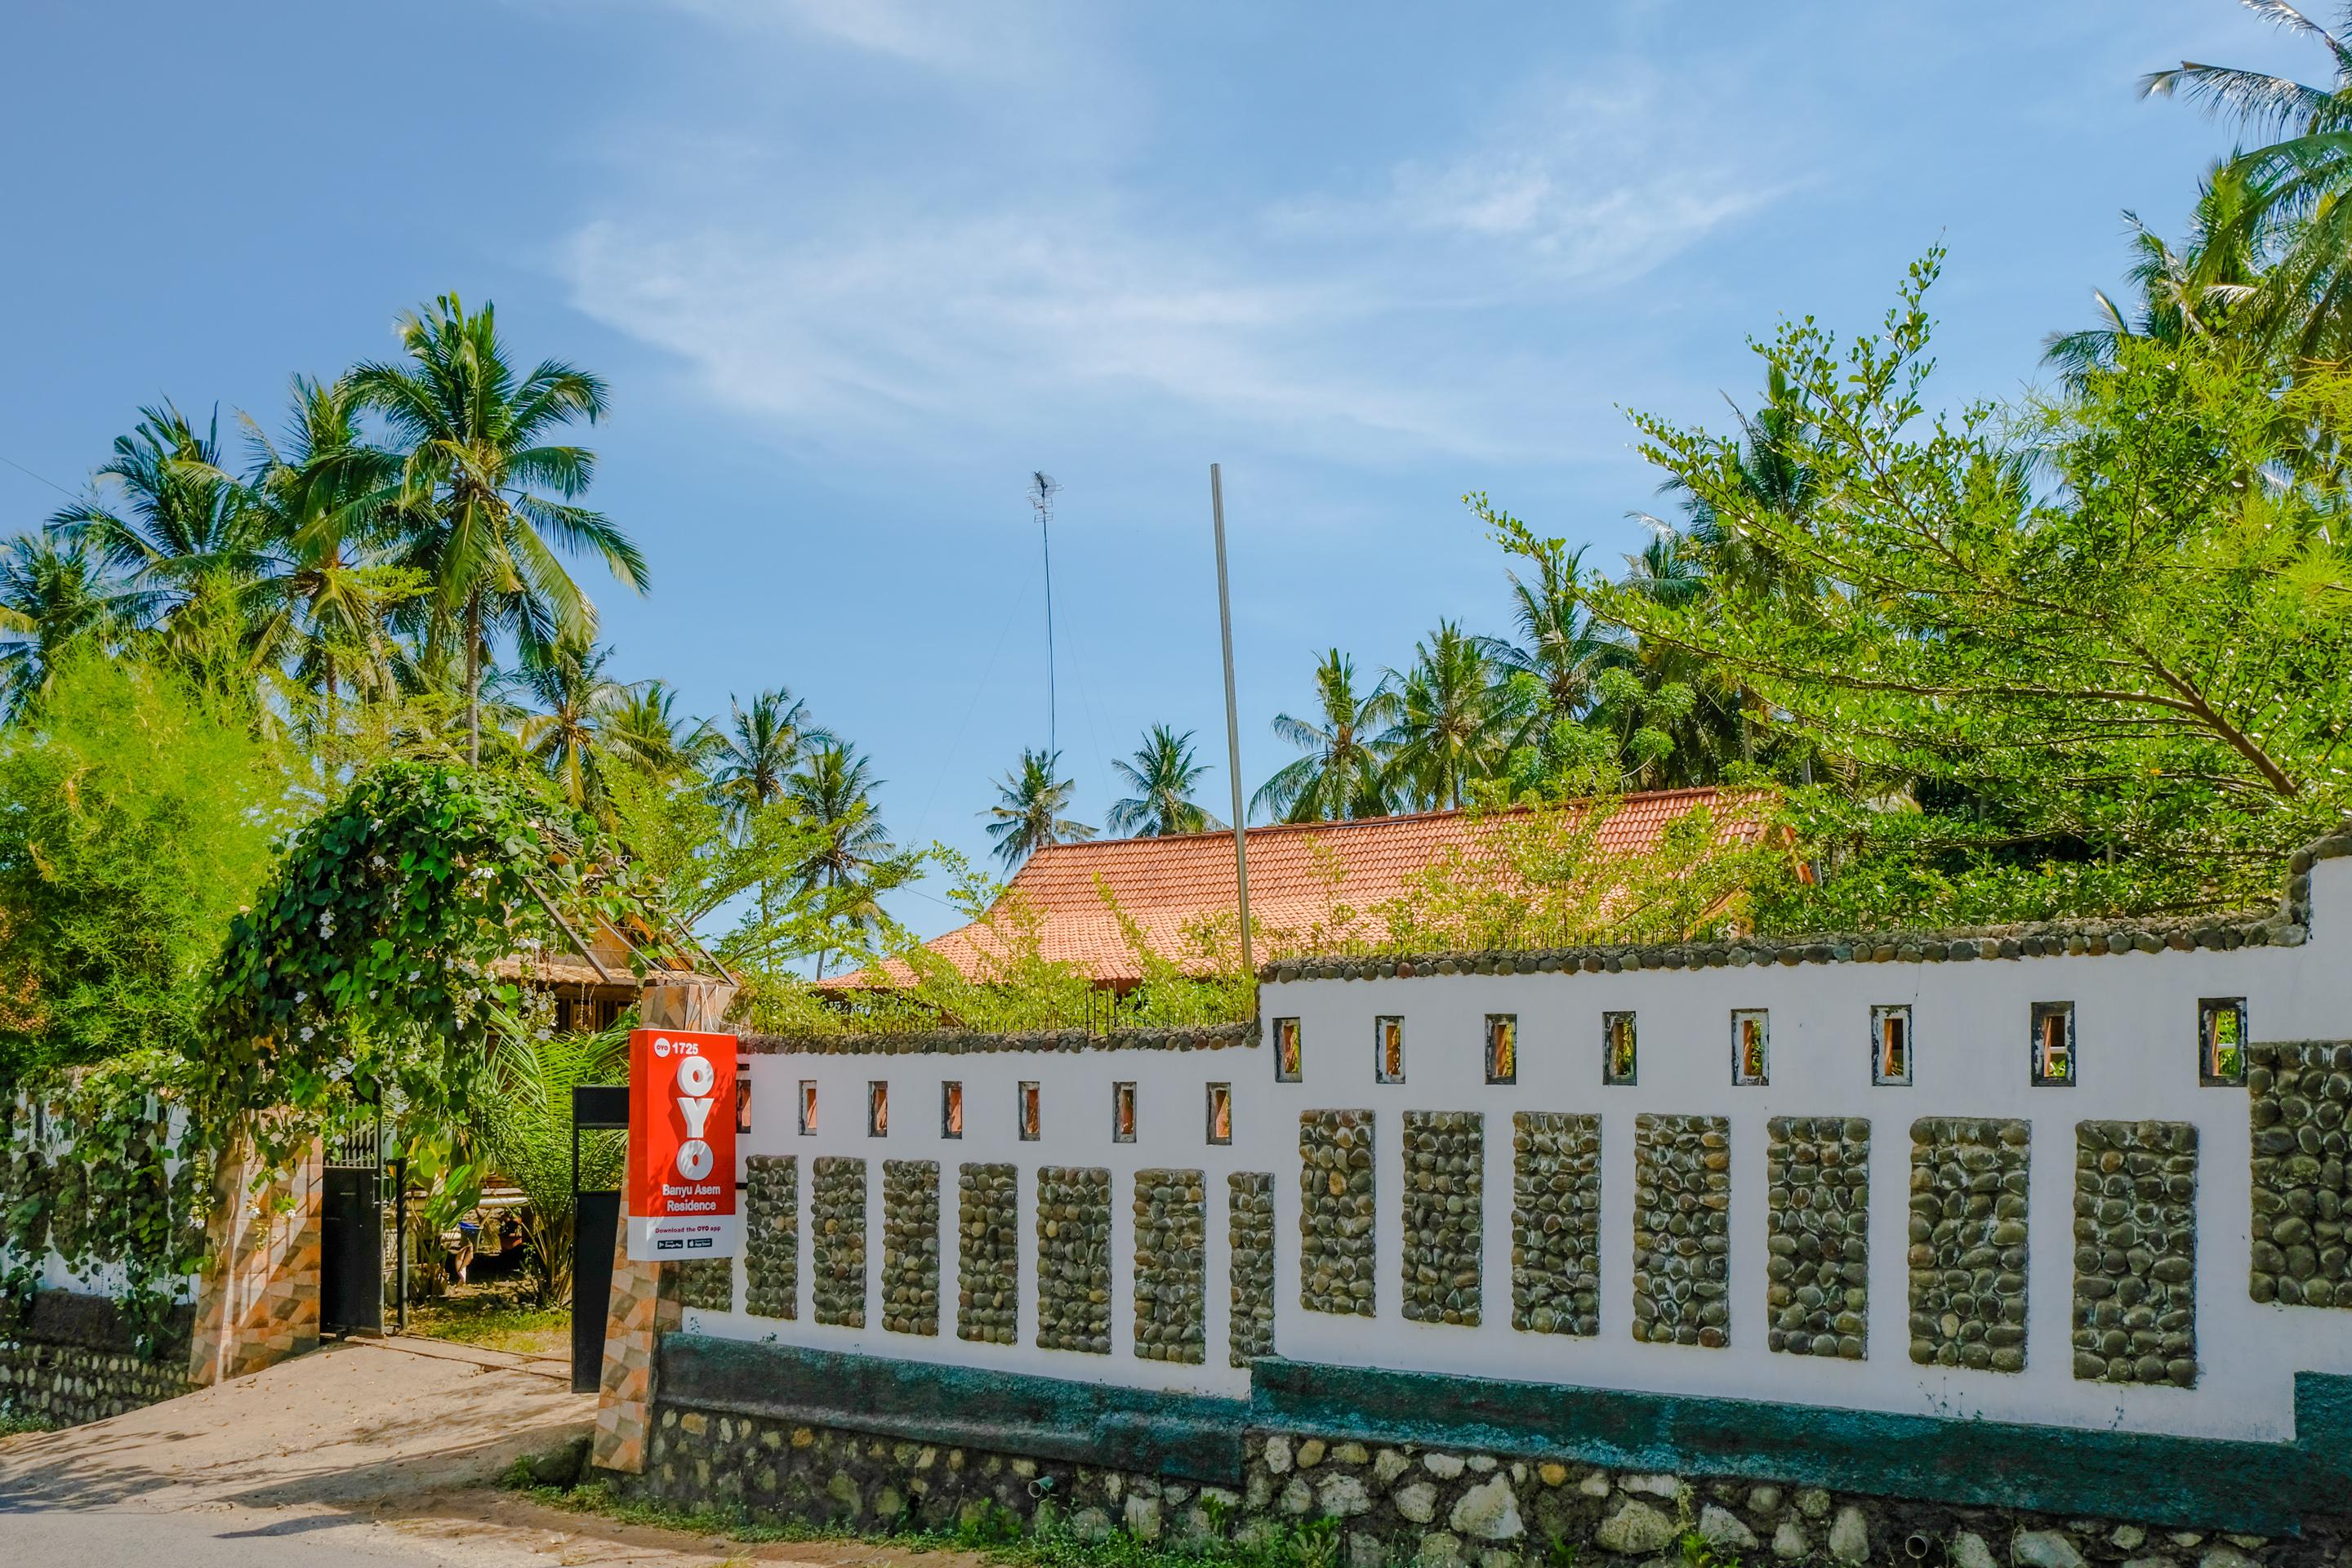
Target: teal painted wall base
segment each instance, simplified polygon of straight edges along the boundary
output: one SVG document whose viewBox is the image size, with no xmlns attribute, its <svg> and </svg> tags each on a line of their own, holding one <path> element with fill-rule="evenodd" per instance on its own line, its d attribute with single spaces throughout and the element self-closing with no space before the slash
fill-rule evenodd
<svg viewBox="0 0 2352 1568">
<path fill-rule="evenodd" d="M 661 1407 L 756 1416 L 1236 1488 L 1245 1479 L 1248 1434 L 1292 1434 L 1580 1462 L 1612 1468 L 1755 1479 L 1887 1498 L 2274 1535 L 2297 1534 L 2309 1520 L 2352 1516 L 2352 1378 L 2305 1373 L 2296 1380 L 2296 1440 L 2269 1444 L 1883 1414 L 1733 1399 L 1666 1396 L 1521 1382 L 1375 1371 L 1267 1358 L 1255 1363 L 1247 1403 L 677 1333 L 662 1343 L 656 1388 Z"/>
</svg>

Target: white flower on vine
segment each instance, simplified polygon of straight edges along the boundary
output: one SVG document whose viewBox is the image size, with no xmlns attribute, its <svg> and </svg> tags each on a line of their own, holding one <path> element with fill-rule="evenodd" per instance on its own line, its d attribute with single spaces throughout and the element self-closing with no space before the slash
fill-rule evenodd
<svg viewBox="0 0 2352 1568">
<path fill-rule="evenodd" d="M 314 1026 L 305 1025 L 299 1031 L 299 1036 L 302 1040 L 307 1042 L 312 1039 L 315 1034 Z"/>
<path fill-rule="evenodd" d="M 413 970 L 408 973 L 407 981 L 412 984 L 419 979 L 422 972 L 418 970 Z"/>
</svg>

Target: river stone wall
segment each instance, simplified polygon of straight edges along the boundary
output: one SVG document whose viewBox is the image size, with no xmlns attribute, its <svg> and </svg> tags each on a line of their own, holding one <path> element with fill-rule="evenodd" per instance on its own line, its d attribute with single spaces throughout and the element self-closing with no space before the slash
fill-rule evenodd
<svg viewBox="0 0 2352 1568">
<path fill-rule="evenodd" d="M 745 1186 L 746 1239 L 745 1245 L 746 1312 L 783 1321 L 795 1319 L 797 1309 L 799 1220 L 797 1156 L 752 1155 L 748 1158 Z"/>
<path fill-rule="evenodd" d="M 812 1189 L 812 1289 L 814 1318 L 818 1324 L 863 1328 L 866 1321 L 866 1162 L 862 1157 L 825 1156 L 814 1161 Z"/>
<path fill-rule="evenodd" d="M 2026 1350 L 2029 1123 L 2023 1121 L 1927 1118 L 1914 1122 L 1909 1231 L 1909 1353 L 1914 1363 L 2022 1373 Z"/>
<path fill-rule="evenodd" d="M 2193 1125 L 2179 1122 L 2091 1121 L 2077 1124 L 2073 1316 L 2074 1373 L 2083 1380 L 2195 1386 L 2198 1376 L 2195 1332 L 2195 1204 L 2198 1176 L 2198 1131 Z"/>
<path fill-rule="evenodd" d="M 1866 1356 L 1870 1122 L 1859 1118 L 1774 1118 L 1768 1122 L 1768 1344 L 1775 1352 L 1861 1360 Z"/>
<path fill-rule="evenodd" d="M 1482 1321 L 1484 1118 L 1477 1112 L 1407 1111 L 1403 1117 L 1402 1282 L 1404 1316 L 1412 1321 L 1475 1326 Z"/>
<path fill-rule="evenodd" d="M 1308 1310 L 1370 1318 L 1376 1315 L 1373 1135 L 1376 1118 L 1370 1109 L 1309 1111 L 1300 1117 L 1301 1203 L 1300 1305 Z"/>
<path fill-rule="evenodd" d="M 887 1160 L 883 1163 L 882 1326 L 887 1331 L 929 1337 L 938 1335 L 940 1284 L 939 1208 L 939 1163 L 932 1161 Z"/>
<path fill-rule="evenodd" d="M 1134 1353 L 1139 1359 L 1195 1364 L 1205 1362 L 1206 1191 L 1204 1173 L 1195 1170 L 1149 1169 L 1137 1172 L 1134 1180 Z"/>
<path fill-rule="evenodd" d="M 1276 1264 L 1275 1259 L 1274 1175 L 1270 1173 L 1238 1172 L 1228 1174 L 1230 1273 L 1229 1363 L 1244 1368 L 1257 1356 L 1275 1354 Z"/>
<path fill-rule="evenodd" d="M 2296 1042 L 2249 1046 L 2247 1082 L 2252 1135 L 2252 1245 L 2250 1289 L 2253 1301 L 2352 1309 L 2352 1253 L 2347 1253 L 2347 1209 L 2352 1209 L 2352 1043 Z"/>
<path fill-rule="evenodd" d="M 1728 1261 L 1729 1131 L 1727 1118 L 1644 1114 L 1636 1118 L 1635 1215 L 1633 1335 L 1637 1341 L 1722 1348 L 1729 1343 Z"/>
<path fill-rule="evenodd" d="M 1520 1331 L 1591 1336 L 1599 1333 L 1599 1259 L 1601 1120 L 1598 1115 L 1552 1112 L 1516 1112 L 1513 1119 L 1513 1326 Z"/>
<path fill-rule="evenodd" d="M 165 1321 L 152 1357 L 137 1354 L 134 1333 L 111 1299 L 58 1290 L 34 1293 L 28 1307 L 1 1302 L 0 1321 L 0 1415 L 59 1427 L 102 1420 L 189 1393 L 187 1374 L 192 1312 L 179 1308 Z"/>
<path fill-rule="evenodd" d="M 659 1413 L 644 1476 L 622 1479 L 630 1495 L 748 1517 L 867 1532 L 961 1530 L 984 1537 L 1032 1531 L 1094 1544 L 1119 1538 L 1212 1560 L 1248 1550 L 1343 1568 L 1520 1568 L 1530 1563 L 1618 1565 L 1679 1562 L 1818 1563 L 1838 1568 L 1889 1563 L 1977 1568 L 2012 1563 L 2027 1568 L 2352 1568 L 2352 1519 L 2305 1519 L 2301 1536 L 2277 1539 L 1900 1500 L 1775 1483 L 1605 1468 L 1488 1452 L 1429 1448 L 1291 1432 L 1250 1433 L 1240 1486 L 1226 1488 L 950 1445 L 888 1438 L 781 1420 L 669 1407 Z"/>
<path fill-rule="evenodd" d="M 734 1294 L 734 1259 L 729 1258 L 681 1261 L 668 1266 L 676 1271 L 678 1300 L 687 1308 L 719 1312 L 732 1310 Z"/>
<path fill-rule="evenodd" d="M 960 1167 L 959 1195 L 960 1249 L 957 1337 L 971 1342 L 1009 1345 L 1016 1342 L 1019 1280 L 1017 1169 L 1013 1163 L 967 1163 Z"/>
<path fill-rule="evenodd" d="M 1108 1169 L 1046 1166 L 1037 1172 L 1038 1301 L 1037 1346 L 1105 1355 L 1110 1352 L 1110 1312 L 1111 1175 Z"/>
</svg>

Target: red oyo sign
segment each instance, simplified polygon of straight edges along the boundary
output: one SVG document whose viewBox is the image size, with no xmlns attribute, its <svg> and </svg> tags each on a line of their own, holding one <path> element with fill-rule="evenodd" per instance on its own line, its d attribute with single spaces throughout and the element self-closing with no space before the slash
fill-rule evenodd
<svg viewBox="0 0 2352 1568">
<path fill-rule="evenodd" d="M 733 1035 L 639 1028 L 631 1034 L 631 1083 L 627 1194 L 628 1255 L 632 1259 L 663 1261 L 732 1257 L 740 1250 L 741 1232 L 736 1196 L 736 1125 L 738 1042 Z"/>
</svg>

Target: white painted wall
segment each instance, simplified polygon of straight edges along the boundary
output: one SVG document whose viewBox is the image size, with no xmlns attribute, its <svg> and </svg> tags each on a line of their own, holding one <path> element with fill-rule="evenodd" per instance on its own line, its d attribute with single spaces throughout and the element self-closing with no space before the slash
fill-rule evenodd
<svg viewBox="0 0 2352 1568">
<path fill-rule="evenodd" d="M 1263 987 L 1262 1014 L 1302 1020 L 1304 1082 L 1276 1084 L 1269 1047 L 1220 1050 L 751 1058 L 757 1117 L 748 1152 L 938 1159 L 941 1165 L 941 1324 L 937 1339 L 822 1327 L 811 1321 L 806 1218 L 813 1173 L 803 1160 L 800 1320 L 689 1312 L 689 1326 L 717 1334 L 1164 1388 L 1241 1394 L 1247 1378 L 1226 1366 L 1228 1171 L 1276 1173 L 1278 1352 L 1294 1359 L 1661 1393 L 1731 1396 L 1886 1411 L 2272 1440 L 2290 1438 L 2295 1372 L 2352 1373 L 2352 1310 L 2254 1305 L 2250 1299 L 2249 1122 L 2243 1089 L 2200 1087 L 2196 1029 L 2200 997 L 2246 995 L 2253 1040 L 2352 1037 L 2352 859 L 2315 869 L 2311 941 L 2298 947 L 1936 963 L 1845 963 L 1690 971 L 1293 982 Z M 2078 1384 L 2071 1370 L 2074 1123 L 2116 1118 L 2188 1121 L 2200 1128 L 2197 1389 Z M 1907 1206 L 1912 1121 L 1928 1116 L 2022 1118 L 2032 1124 L 2027 1371 L 2018 1375 L 1915 1366 L 1907 1357 Z M 1765 1123 L 1775 1115 L 1862 1116 L 1872 1120 L 1869 1358 L 1858 1363 L 1767 1350 Z M 1634 1118 L 1643 1111 L 1727 1115 L 1732 1129 L 1731 1345 L 1720 1350 L 1637 1343 L 1631 1338 Z M 1510 1328 L 1510 1113 L 1519 1110 L 1599 1112 L 1602 1122 L 1601 1333 L 1591 1340 L 1519 1332 Z M 1472 1110 L 1486 1113 L 1485 1324 L 1475 1329 L 1410 1322 L 1401 1313 L 1402 1115 L 1412 1110 Z M 1378 1315 L 1370 1320 L 1307 1312 L 1297 1305 L 1297 1118 L 1308 1110 L 1371 1108 L 1377 1120 Z M 1041 1163 L 1105 1165 L 1114 1171 L 1113 1355 L 1039 1351 L 1034 1340 L 1034 1168 Z M 1208 1173 L 1208 1364 L 1190 1369 L 1132 1356 L 1132 1172 L 1158 1165 Z M 954 1338 L 956 1165 L 985 1159 L 1020 1167 L 1022 1316 L 1017 1346 L 974 1345 Z M 2078 1057 L 2075 1086 L 2032 1088 L 2026 1050 L 2032 1002 L 2074 1001 Z M 1914 1006 L 1915 1084 L 1875 1088 L 1869 1074 L 1870 1006 L 1886 1002 Z M 1771 1084 L 1731 1084 L 1730 1011 L 1771 1010 Z M 1639 1016 L 1640 1084 L 1602 1087 L 1601 1016 L 1616 1009 Z M 1518 1082 L 1485 1084 L 1482 1027 L 1489 1012 L 1519 1016 Z M 1374 1082 L 1373 1017 L 1406 1019 L 1406 1082 Z M 1234 1084 L 1234 1144 L 1205 1143 L 1205 1084 Z M 1139 1083 L 1138 1141 L 1111 1142 L 1111 1083 Z M 1043 1141 L 1016 1141 L 1016 1083 L 1044 1084 Z M 953 1142 L 939 1136 L 940 1082 L 965 1084 L 967 1133 Z M 893 1088 L 889 1136 L 866 1136 L 866 1085 L 880 1078 Z M 869 1172 L 869 1280 L 879 1282 L 882 1185 L 878 1165 Z M 796 1134 L 800 1079 L 819 1082 L 821 1131 Z M 879 1296 L 869 1284 L 868 1324 L 879 1325 Z"/>
</svg>

